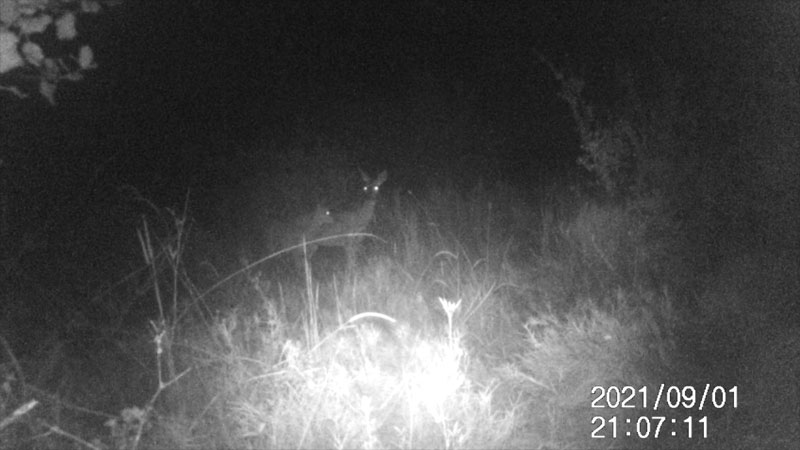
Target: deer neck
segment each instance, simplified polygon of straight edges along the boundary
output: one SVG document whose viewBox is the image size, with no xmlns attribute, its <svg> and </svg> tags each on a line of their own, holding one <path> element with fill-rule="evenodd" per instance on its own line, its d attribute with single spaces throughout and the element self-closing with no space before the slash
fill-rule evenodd
<svg viewBox="0 0 800 450">
<path fill-rule="evenodd" d="M 358 215 L 360 221 L 365 223 L 371 221 L 372 217 L 373 217 L 374 211 L 376 205 L 377 199 L 373 198 L 368 198 L 365 202 L 360 210 Z"/>
</svg>

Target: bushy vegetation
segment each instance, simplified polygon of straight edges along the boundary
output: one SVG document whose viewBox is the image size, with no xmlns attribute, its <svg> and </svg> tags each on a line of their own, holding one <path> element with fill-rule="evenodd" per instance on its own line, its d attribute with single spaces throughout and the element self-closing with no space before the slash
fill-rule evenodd
<svg viewBox="0 0 800 450">
<path fill-rule="evenodd" d="M 348 273 L 335 254 L 327 261 L 310 260 L 311 276 L 286 276 L 281 254 L 215 278 L 187 266 L 184 253 L 199 236 L 186 227 L 189 218 L 165 213 L 159 222 L 173 225 L 156 233 L 145 220 L 138 231 L 147 273 L 130 274 L 145 283 L 131 288 L 106 314 L 122 316 L 134 302 L 150 302 L 151 319 L 135 330 L 108 329 L 86 346 L 87 352 L 55 361 L 67 394 L 18 417 L 11 408 L 31 394 L 28 373 L 46 377 L 48 360 L 6 365 L 3 400 L 4 442 L 98 448 L 588 448 L 599 442 L 590 439 L 594 416 L 620 415 L 622 410 L 592 410 L 590 402 L 593 386 L 649 386 L 682 381 L 675 349 L 678 318 L 669 291 L 655 288 L 645 269 L 662 250 L 644 237 L 650 224 L 634 210 L 565 198 L 536 212 L 515 190 L 501 184 L 490 187 L 478 183 L 465 193 L 443 183 L 418 196 L 405 193 L 385 197 L 373 231 L 382 238 L 364 246 L 358 268 Z M 103 417 L 68 402 L 110 411 L 107 392 L 117 392 L 119 416 Z M 646 413 L 639 408 L 623 412 L 627 418 Z M 103 423 L 106 429 L 86 428 L 87 423 Z M 79 341 L 61 343 L 74 349 Z M 631 440 L 634 447 L 650 440 Z"/>
</svg>

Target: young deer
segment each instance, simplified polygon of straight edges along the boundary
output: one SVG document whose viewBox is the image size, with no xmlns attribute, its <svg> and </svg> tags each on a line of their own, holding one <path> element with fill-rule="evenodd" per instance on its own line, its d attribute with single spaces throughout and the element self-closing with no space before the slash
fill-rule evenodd
<svg viewBox="0 0 800 450">
<path fill-rule="evenodd" d="M 357 208 L 334 213 L 332 222 L 321 225 L 313 239 L 320 241 L 308 246 L 308 253 L 309 260 L 319 246 L 330 247 L 339 247 L 344 249 L 348 269 L 354 268 L 359 246 L 364 237 L 364 233 L 374 217 L 374 212 L 381 184 L 387 180 L 387 172 L 383 171 L 375 179 L 371 179 L 368 175 L 359 169 L 364 183 L 363 189 L 364 201 L 357 204 Z"/>
</svg>

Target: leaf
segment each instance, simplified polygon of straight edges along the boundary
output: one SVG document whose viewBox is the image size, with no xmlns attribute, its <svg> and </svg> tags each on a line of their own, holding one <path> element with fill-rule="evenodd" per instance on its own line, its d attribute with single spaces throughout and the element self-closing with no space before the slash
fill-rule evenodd
<svg viewBox="0 0 800 450">
<path fill-rule="evenodd" d="M 30 34 L 43 32 L 52 22 L 52 16 L 45 14 L 37 17 L 26 17 L 20 18 L 17 22 L 21 34 Z"/>
<path fill-rule="evenodd" d="M 27 16 L 32 16 L 36 14 L 40 11 L 44 11 L 48 6 L 48 0 L 15 0 L 17 4 L 17 7 L 21 14 Z"/>
<path fill-rule="evenodd" d="M 45 57 L 43 52 L 40 46 L 33 42 L 29 41 L 24 43 L 21 50 L 27 62 L 32 65 L 39 67 L 42 63 Z"/>
<path fill-rule="evenodd" d="M 78 61 L 81 69 L 86 70 L 91 69 L 95 67 L 93 56 L 93 52 L 91 48 L 87 45 L 83 45 L 80 50 L 79 55 Z"/>
<path fill-rule="evenodd" d="M 99 2 L 94 0 L 81 0 L 81 8 L 82 12 L 87 13 L 99 13 L 101 9 L 101 6 Z"/>
<path fill-rule="evenodd" d="M 55 24 L 56 26 L 56 35 L 59 40 L 73 40 L 77 35 L 75 13 L 69 12 L 64 14 L 56 20 Z"/>
<path fill-rule="evenodd" d="M 20 66 L 24 63 L 22 58 L 17 51 L 17 45 L 19 41 L 19 37 L 15 34 L 10 32 L 0 31 L 0 73 L 4 73 Z"/>
<path fill-rule="evenodd" d="M 17 4 L 16 0 L 0 0 L 0 23 L 4 24 L 7 26 L 11 24 L 16 21 L 20 14 L 16 6 Z"/>
</svg>

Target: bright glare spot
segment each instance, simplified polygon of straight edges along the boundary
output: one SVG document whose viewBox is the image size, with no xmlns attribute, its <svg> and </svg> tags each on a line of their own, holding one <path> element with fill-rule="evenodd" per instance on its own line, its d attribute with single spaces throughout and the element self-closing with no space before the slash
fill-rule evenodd
<svg viewBox="0 0 800 450">
<path fill-rule="evenodd" d="M 419 345 L 416 350 L 415 360 L 421 365 L 418 369 L 406 374 L 408 378 L 410 401 L 415 404 L 422 404 L 433 416 L 438 418 L 445 411 L 448 400 L 452 400 L 459 390 L 466 382 L 465 376 L 460 369 L 460 363 L 459 352 L 455 351 L 448 345 L 434 345 L 426 342 Z"/>
</svg>

